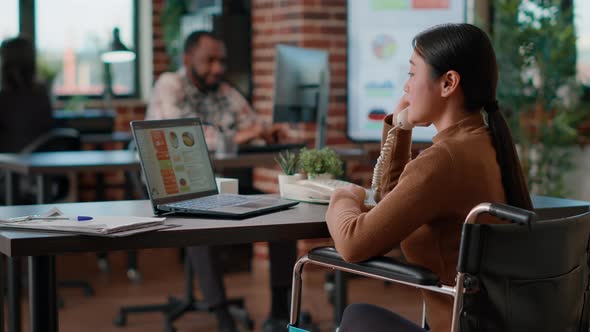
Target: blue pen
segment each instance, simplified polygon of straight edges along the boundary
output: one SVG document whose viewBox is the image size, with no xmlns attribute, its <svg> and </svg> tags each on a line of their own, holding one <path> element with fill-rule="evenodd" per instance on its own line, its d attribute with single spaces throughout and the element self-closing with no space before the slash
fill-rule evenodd
<svg viewBox="0 0 590 332">
<path fill-rule="evenodd" d="M 65 217 L 59 217 L 55 216 L 57 217 L 41 217 L 33 218 L 31 219 L 48 220 L 70 220 L 74 218 L 78 221 L 89 221 L 93 219 L 93 218 L 89 216 L 85 216 Z"/>
<path fill-rule="evenodd" d="M 87 216 L 63 217 L 65 216 L 43 217 L 36 215 L 31 216 L 19 217 L 14 218 L 10 218 L 9 220 L 15 222 L 21 221 L 38 220 L 70 220 L 74 217 L 76 221 L 88 221 L 93 220 L 93 217 Z"/>
</svg>

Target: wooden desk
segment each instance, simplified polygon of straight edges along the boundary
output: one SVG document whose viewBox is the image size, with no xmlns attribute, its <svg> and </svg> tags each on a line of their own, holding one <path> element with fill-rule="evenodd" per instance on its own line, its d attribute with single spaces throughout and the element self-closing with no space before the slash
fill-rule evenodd
<svg viewBox="0 0 590 332">
<path fill-rule="evenodd" d="M 13 154 L 0 154 L 0 169 L 6 173 L 7 180 L 5 184 L 7 205 L 12 204 L 12 192 L 11 173 L 17 173 L 36 177 L 37 185 L 37 201 L 40 205 L 44 202 L 43 191 L 43 176 L 49 174 L 70 174 L 88 171 L 94 172 L 117 171 L 139 171 L 140 165 L 134 153 L 127 150 L 111 150 L 107 151 L 87 151 L 35 153 L 25 156 Z M 273 165 L 277 152 L 246 154 L 220 158 L 212 157 L 212 162 L 215 169 L 266 166 Z M 366 160 L 366 152 L 359 149 L 336 149 L 336 151 L 345 161 Z M 109 206 L 109 214 L 124 215 L 144 215 L 140 213 L 152 213 L 149 204 L 142 208 L 129 212 L 115 212 L 110 206 L 115 206 L 118 202 L 111 202 Z M 69 249 L 61 252 L 71 252 L 79 240 L 68 239 L 63 242 Z M 20 215 L 28 213 L 23 210 L 13 210 L 9 207 L 4 210 L 7 215 Z M 54 245 L 54 235 L 47 235 L 45 240 L 36 239 L 32 241 L 48 241 L 49 245 Z M 98 247 L 87 251 L 102 251 L 125 249 L 125 248 L 110 247 L 107 249 Z M 298 238 L 307 238 L 304 236 L 298 236 L 296 230 L 288 230 Z M 21 253 L 14 256 L 33 255 L 35 253 Z M 148 236 L 149 248 L 154 247 Z M 18 245 L 27 246 L 23 244 L 25 240 L 21 239 Z M 259 240 L 251 239 L 242 242 L 253 242 Z M 260 230 L 255 230 L 256 234 L 261 235 Z M 240 243 L 233 240 L 227 243 Z M 140 243 L 135 249 L 142 248 Z M 6 251 L 11 255 L 13 250 Z M 7 244 L 0 243 L 0 247 Z M 19 209 L 24 207 L 11 207 Z M 232 228 L 232 233 L 237 229 Z M 327 234 L 318 237 L 326 237 Z M 173 243 L 177 243 L 176 237 Z M 207 236 L 203 240 L 207 240 Z"/>
<path fill-rule="evenodd" d="M 58 330 L 58 323 L 55 282 L 55 255 L 76 252 L 104 252 L 114 250 L 133 250 L 138 249 L 245 243 L 264 241 L 277 241 L 329 237 L 324 218 L 327 206 L 302 203 L 292 208 L 279 212 L 241 220 L 223 220 L 169 217 L 166 222 L 181 225 L 180 227 L 121 238 L 96 237 L 7 230 L 0 231 L 0 253 L 10 257 L 30 256 L 29 286 L 31 331 L 45 331 L 50 332 Z M 152 216 L 150 201 L 120 201 L 115 202 L 75 203 L 57 205 L 66 214 L 107 215 Z M 47 210 L 55 205 L 32 205 L 24 206 L 0 207 L 0 218 L 38 213 Z"/>
<path fill-rule="evenodd" d="M 29 282 L 31 331 L 58 331 L 58 323 L 55 293 L 55 255 L 76 252 L 88 252 L 189 246 L 304 239 L 329 237 L 324 218 L 327 206 L 301 203 L 287 210 L 243 220 L 224 220 L 168 217 L 167 222 L 182 225 L 176 228 L 121 238 L 108 238 L 7 230 L 0 231 L 0 252 L 9 257 L 31 256 Z M 128 201 L 62 204 L 57 206 L 67 214 L 94 215 L 151 216 L 151 206 L 149 201 Z M 545 216 L 565 216 L 586 212 L 589 208 L 589 202 L 534 196 L 533 201 L 537 212 Z M 39 213 L 45 211 L 55 205 L 32 205 L 22 206 L 0 207 L 0 218 Z M 346 303 L 345 282 L 340 278 L 341 283 L 337 288 L 335 311 L 343 310 Z M 4 325 L 0 317 L 0 327 Z M 0 292 L 4 288 L 0 283 Z"/>
<path fill-rule="evenodd" d="M 110 150 L 106 151 L 83 151 L 61 152 L 42 152 L 25 155 L 13 154 L 0 154 L 0 169 L 4 171 L 6 178 L 5 185 L 6 205 L 11 205 L 13 201 L 12 194 L 12 174 L 14 173 L 36 177 L 37 191 L 37 203 L 42 204 L 44 201 L 44 183 L 43 179 L 45 175 L 56 174 L 73 174 L 81 172 L 135 171 L 139 171 L 140 165 L 135 155 L 129 151 L 125 150 Z"/>
</svg>

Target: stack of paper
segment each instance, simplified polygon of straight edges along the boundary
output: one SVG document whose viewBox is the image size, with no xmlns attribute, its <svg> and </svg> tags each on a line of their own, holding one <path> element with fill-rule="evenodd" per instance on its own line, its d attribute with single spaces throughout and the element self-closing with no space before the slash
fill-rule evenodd
<svg viewBox="0 0 590 332">
<path fill-rule="evenodd" d="M 34 218 L 28 217 L 14 218 L 11 220 L 0 220 L 0 227 L 5 228 L 13 228 L 30 230 L 53 231 L 93 235 L 112 235 L 118 233 L 142 229 L 151 230 L 155 227 L 164 225 L 165 218 L 136 217 L 128 216 L 98 216 L 94 217 L 90 220 L 78 221 L 79 218 L 67 216 L 57 209 L 54 208 L 48 212 Z M 66 220 L 49 219 L 59 217 L 57 216 L 66 218 Z"/>
</svg>

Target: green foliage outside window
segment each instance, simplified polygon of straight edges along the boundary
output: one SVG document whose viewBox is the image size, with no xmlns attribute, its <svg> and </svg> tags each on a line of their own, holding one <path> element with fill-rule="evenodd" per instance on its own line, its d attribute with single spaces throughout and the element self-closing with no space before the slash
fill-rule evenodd
<svg viewBox="0 0 590 332">
<path fill-rule="evenodd" d="M 573 23 L 572 8 L 564 7 L 561 0 L 494 0 L 494 17 L 492 37 L 497 56 L 499 69 L 498 98 L 519 147 L 520 158 L 532 192 L 536 194 L 564 197 L 569 193 L 564 182 L 564 175 L 574 169 L 571 147 L 578 141 L 577 125 L 588 116 L 587 108 L 579 102 L 581 89 L 576 80 L 576 36 Z"/>
<path fill-rule="evenodd" d="M 181 64 L 180 60 L 180 56 L 183 50 L 183 42 L 181 39 L 181 25 L 182 17 L 188 13 L 188 8 L 185 0 L 166 0 L 160 19 L 163 31 L 163 38 L 165 43 L 166 51 L 170 57 L 171 60 L 170 65 L 170 70 L 175 70 L 179 68 Z"/>
</svg>

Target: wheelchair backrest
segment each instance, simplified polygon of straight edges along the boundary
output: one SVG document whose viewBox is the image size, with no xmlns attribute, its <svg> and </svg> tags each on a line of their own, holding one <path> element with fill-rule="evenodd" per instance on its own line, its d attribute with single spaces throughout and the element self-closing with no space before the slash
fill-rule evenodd
<svg viewBox="0 0 590 332">
<path fill-rule="evenodd" d="M 486 224 L 464 225 L 464 232 L 469 232 L 469 241 L 460 254 L 465 262 L 463 270 L 467 275 L 466 284 L 468 289 L 464 297 L 460 321 L 460 332 L 481 331 L 496 331 L 575 332 L 588 331 L 588 314 L 590 304 L 589 283 L 590 278 L 589 265 L 590 213 L 580 215 L 566 218 L 533 222 L 531 226 L 514 224 L 490 225 Z"/>
</svg>

